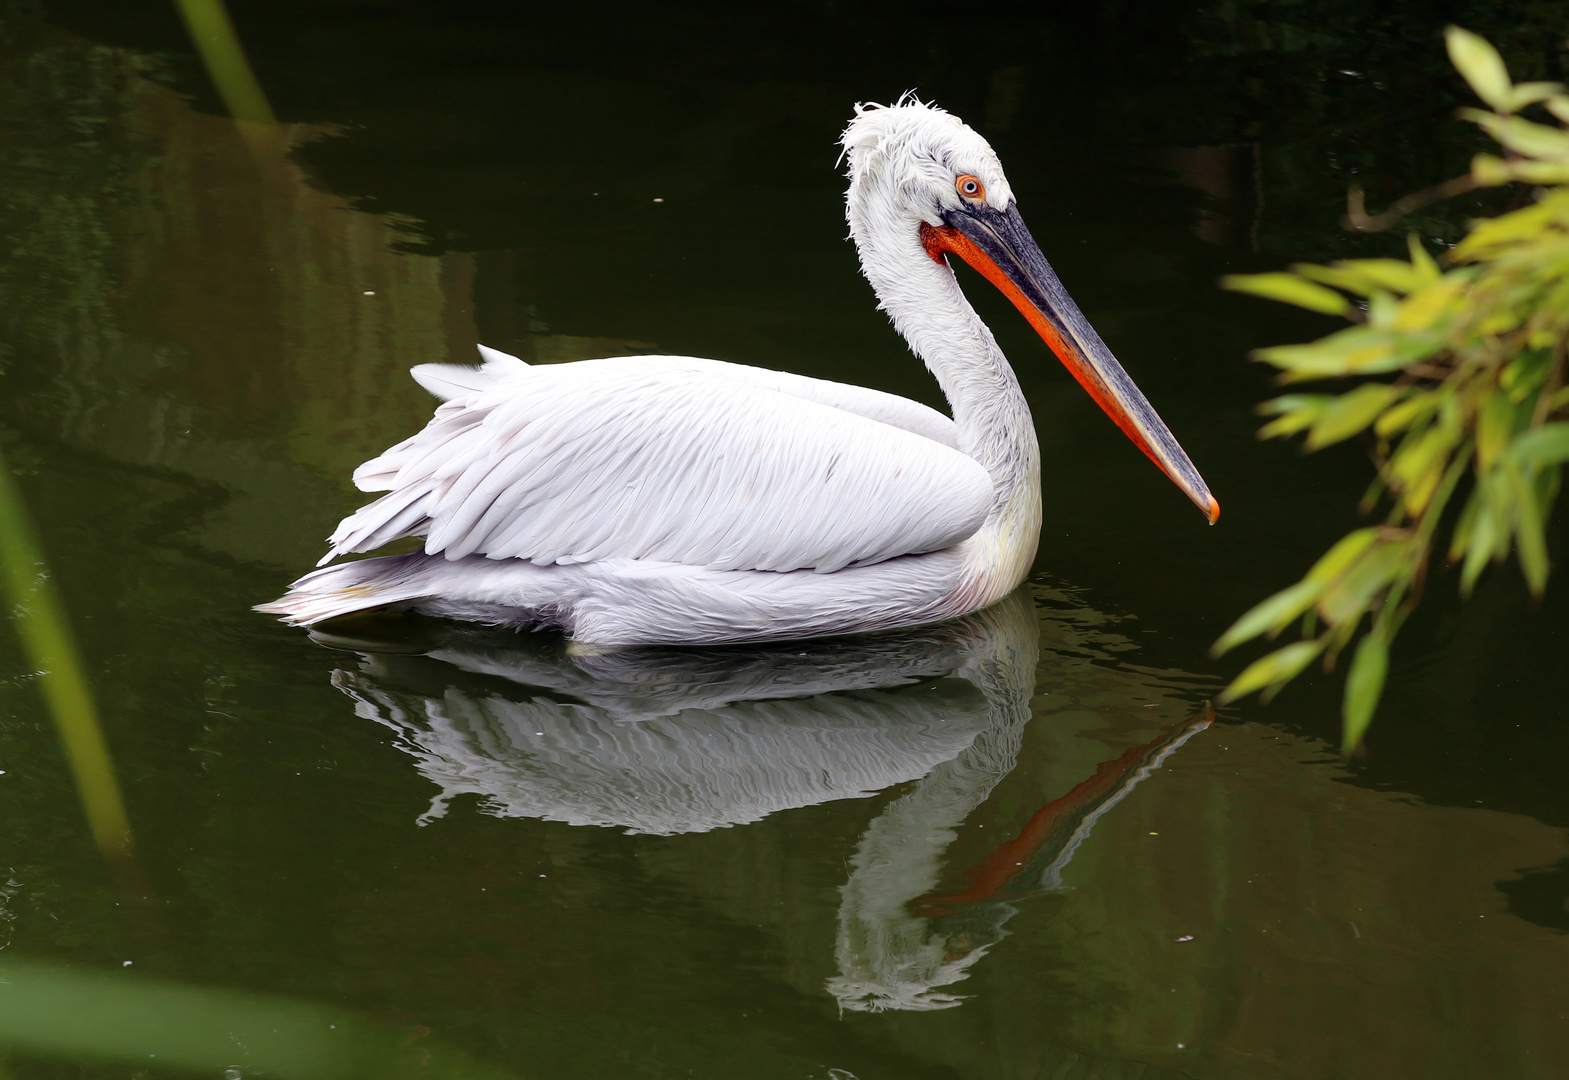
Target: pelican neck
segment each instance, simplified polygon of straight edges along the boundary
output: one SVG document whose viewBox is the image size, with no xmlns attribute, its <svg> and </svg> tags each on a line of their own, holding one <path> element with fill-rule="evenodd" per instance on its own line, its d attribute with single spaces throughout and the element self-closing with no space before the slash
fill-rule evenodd
<svg viewBox="0 0 1569 1080">
<path fill-rule="evenodd" d="M 1038 477 L 1038 451 L 1032 420 L 1016 376 L 991 333 L 965 297 L 950 267 L 927 256 L 915 229 L 879 222 L 877 227 L 860 220 L 852 200 L 850 221 L 866 276 L 895 327 L 935 377 L 948 402 L 958 431 L 958 448 L 984 466 L 999 488 L 999 494 Z"/>
</svg>

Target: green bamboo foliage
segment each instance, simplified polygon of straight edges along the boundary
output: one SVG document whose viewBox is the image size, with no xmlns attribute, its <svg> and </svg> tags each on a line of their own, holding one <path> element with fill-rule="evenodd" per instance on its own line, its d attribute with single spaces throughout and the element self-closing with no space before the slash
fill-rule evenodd
<svg viewBox="0 0 1569 1080">
<path fill-rule="evenodd" d="M 53 715 L 91 831 L 100 850 L 114 861 L 128 859 L 132 853 L 131 830 L 92 697 L 63 609 L 29 522 L 21 496 L 4 458 L 0 455 L 0 581 L 11 604 L 11 619 L 31 664 L 37 669 L 42 692 Z"/>
<path fill-rule="evenodd" d="M 1569 390 L 1564 387 L 1565 350 L 1569 340 L 1569 96 L 1558 83 L 1512 84 L 1497 50 L 1476 35 L 1452 26 L 1446 33 L 1450 58 L 1489 110 L 1465 110 L 1510 156 L 1477 155 L 1470 175 L 1479 187 L 1524 182 L 1539 187 L 1533 205 L 1478 223 L 1439 263 L 1412 236 L 1407 259 L 1364 259 L 1291 267 L 1289 272 L 1227 277 L 1225 287 L 1348 318 L 1354 325 L 1311 343 L 1262 349 L 1255 357 L 1278 368 L 1282 384 L 1352 378 L 1358 384 L 1343 393 L 1293 393 L 1266 402 L 1259 411 L 1272 418 L 1259 432 L 1264 439 L 1302 435 L 1309 451 L 1363 435 L 1374 445 L 1379 470 L 1363 506 L 1388 505 L 1384 523 L 1347 534 L 1296 583 L 1248 611 L 1214 644 L 1216 656 L 1261 635 L 1272 639 L 1296 623 L 1301 637 L 1249 665 L 1221 695 L 1227 702 L 1258 691 L 1266 701 L 1316 659 L 1329 667 L 1356 642 L 1344 689 L 1343 752 L 1359 746 L 1385 686 L 1390 643 L 1417 602 L 1445 512 L 1460 502 L 1445 554 L 1461 566 L 1460 589 L 1467 596 L 1484 569 L 1516 552 L 1532 593 L 1541 594 L 1550 572 L 1544 530 L 1569 453 Z M 1517 114 L 1535 105 L 1557 122 L 1543 123 Z"/>
</svg>

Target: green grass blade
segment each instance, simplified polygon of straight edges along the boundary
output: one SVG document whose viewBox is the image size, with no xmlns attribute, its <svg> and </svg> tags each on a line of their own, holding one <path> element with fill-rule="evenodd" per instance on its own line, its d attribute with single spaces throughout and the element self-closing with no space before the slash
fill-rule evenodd
<svg viewBox="0 0 1569 1080">
<path fill-rule="evenodd" d="M 0 456 L 0 567 L 5 593 L 12 605 L 12 621 L 31 664 L 39 671 L 40 686 L 57 727 L 94 839 L 106 856 L 128 858 L 132 847 L 130 826 L 94 704 L 70 630 L 32 530 L 19 491 L 4 458 Z"/>
<path fill-rule="evenodd" d="M 242 48 L 232 22 L 222 0 L 176 0 L 176 4 L 213 83 L 231 116 L 236 120 L 267 124 L 276 123 L 275 116 Z"/>
<path fill-rule="evenodd" d="M 344 1010 L 290 998 L 150 980 L 127 973 L 81 970 L 11 957 L 0 962 L 0 1044 L 27 1052 L 120 1063 L 142 1070 L 191 1070 L 214 1078 L 229 1069 L 293 1080 L 508 1080 L 511 1075 L 434 1038 L 413 1039 L 410 1032 Z"/>
</svg>

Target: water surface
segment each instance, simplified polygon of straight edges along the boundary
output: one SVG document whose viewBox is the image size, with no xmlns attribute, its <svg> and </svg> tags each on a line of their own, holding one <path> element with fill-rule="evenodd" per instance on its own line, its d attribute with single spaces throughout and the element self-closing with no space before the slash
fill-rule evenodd
<svg viewBox="0 0 1569 1080">
<path fill-rule="evenodd" d="M 1401 94 L 1401 60 L 1437 44 L 1413 23 L 1357 44 L 1368 71 L 1300 76 L 1335 130 L 1312 128 L 1286 70 L 1344 45 L 1222 34 L 1202 19 L 1151 30 L 1109 8 L 1041 22 L 979 57 L 933 11 L 783 9 L 775 16 L 585 17 L 407 5 L 298 5 L 235 13 L 289 133 L 258 157 L 217 112 L 174 22 L 83 3 L 5 22 L 0 443 L 24 487 L 82 642 L 136 830 L 141 878 L 128 887 L 95 854 L 30 668 L 11 637 L 0 638 L 0 956 L 140 979 L 277 994 L 370 1015 L 412 1041 L 458 1047 L 519 1077 L 1554 1077 L 1569 1050 L 1561 592 L 1533 607 L 1512 569 L 1492 573 L 1464 608 L 1443 573 L 1398 651 L 1390 697 L 1360 761 L 1337 759 L 1338 683 L 1316 677 L 1269 707 L 1205 710 L 1234 667 L 1205 655 L 1218 631 L 1349 527 L 1368 468 L 1355 447 L 1311 459 L 1253 441 L 1250 405 L 1269 391 L 1245 350 L 1324 331 L 1330 324 L 1218 292 L 1219 273 L 1378 247 L 1334 226 L 1347 170 L 1414 187 L 1450 174 L 1470 150 L 1438 107 L 1367 120 L 1375 80 Z M 953 624 L 844 642 L 576 657 L 555 640 L 381 616 L 307 635 L 250 612 L 316 559 L 332 523 L 359 503 L 349 471 L 426 419 L 433 404 L 404 374 L 413 363 L 467 360 L 479 339 L 539 363 L 653 349 L 738 360 L 863 383 L 941 404 L 935 387 L 876 312 L 844 238 L 833 139 L 855 98 L 890 97 L 913 85 L 987 128 L 1046 254 L 1205 473 L 1226 511 L 1214 529 L 1102 417 L 1001 299 L 965 283 L 1021 374 L 1045 450 L 1047 522 L 1035 579 L 1005 604 Z M 33 1049 L 9 1061 L 15 1076 L 122 1076 L 134 1066 Z M 1463 209 L 1417 222 L 1434 243 L 1452 234 Z M 239 1040 L 226 1067 L 256 1071 Z"/>
</svg>

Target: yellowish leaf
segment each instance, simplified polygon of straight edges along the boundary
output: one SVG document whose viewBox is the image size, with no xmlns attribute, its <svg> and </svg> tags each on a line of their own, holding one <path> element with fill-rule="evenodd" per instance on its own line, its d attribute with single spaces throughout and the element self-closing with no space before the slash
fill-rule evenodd
<svg viewBox="0 0 1569 1080">
<path fill-rule="evenodd" d="M 1514 164 L 1489 154 L 1480 153 L 1473 156 L 1470 170 L 1472 178 L 1479 186 L 1488 187 L 1505 185 L 1513 182 L 1515 178 Z"/>
<path fill-rule="evenodd" d="M 1367 527 L 1355 530 L 1344 537 L 1313 565 L 1304 579 L 1326 584 L 1339 577 L 1356 560 L 1365 552 L 1378 536 L 1378 528 Z"/>
<path fill-rule="evenodd" d="M 1504 107 L 1511 89 L 1511 84 L 1505 65 L 1494 47 L 1480 36 L 1455 26 L 1449 26 L 1445 32 L 1447 49 L 1453 64 L 1481 99 L 1495 108 Z"/>
<path fill-rule="evenodd" d="M 1411 293 L 1401 304 L 1392 324 L 1394 329 L 1401 331 L 1419 331 L 1429 329 L 1444 313 L 1452 313 L 1456 308 L 1459 297 L 1470 285 L 1470 281 L 1459 273 L 1446 278 L 1441 278 Z"/>
<path fill-rule="evenodd" d="M 1290 266 L 1291 271 L 1301 276 L 1317 282 L 1364 296 L 1368 295 L 1378 288 L 1377 284 L 1367 277 L 1348 267 L 1343 263 L 1333 267 L 1307 263 L 1297 263 Z"/>
<path fill-rule="evenodd" d="M 1550 423 L 1523 433 L 1508 448 L 1509 457 L 1531 470 L 1564 463 L 1569 460 L 1569 423 Z"/>
<path fill-rule="evenodd" d="M 1420 286 L 1422 282 L 1415 268 L 1411 263 L 1395 259 L 1381 258 L 1344 260 L 1336 265 L 1361 275 L 1385 289 L 1396 293 L 1405 294 Z"/>
<path fill-rule="evenodd" d="M 1497 141 L 1506 148 L 1529 158 L 1538 159 L 1557 159 L 1569 154 L 1569 133 L 1559 128 L 1540 124 L 1515 116 L 1502 116 L 1468 109 L 1468 117 L 1473 119 Z"/>
<path fill-rule="evenodd" d="M 1320 414 L 1313 424 L 1305 445 L 1310 450 L 1316 450 L 1343 440 L 1363 431 L 1398 395 L 1396 388 L 1380 383 L 1367 383 L 1340 396 Z"/>
<path fill-rule="evenodd" d="M 1490 219 L 1477 222 L 1469 233 L 1452 251 L 1452 258 L 1467 259 L 1483 256 L 1490 249 L 1537 237 L 1552 224 L 1557 208 L 1545 200 L 1533 205 Z"/>
<path fill-rule="evenodd" d="M 1382 330 L 1392 329 L 1399 307 L 1399 301 L 1388 291 L 1380 289 L 1369 295 L 1367 303 L 1367 321 L 1370 326 Z"/>
<path fill-rule="evenodd" d="M 1368 608 L 1376 595 L 1393 581 L 1407 559 L 1407 545 L 1401 542 L 1377 541 L 1329 588 L 1321 595 L 1317 603 L 1317 610 L 1327 623 L 1338 624 L 1360 617 Z"/>
<path fill-rule="evenodd" d="M 1417 234 L 1413 232 L 1407 236 L 1411 263 L 1419 284 L 1423 286 L 1430 285 L 1441 278 L 1442 272 L 1437 263 L 1426 250 Z"/>
<path fill-rule="evenodd" d="M 1569 183 L 1569 161 L 1537 161 L 1520 159 L 1510 163 L 1511 179 L 1534 185 L 1557 185 Z"/>
<path fill-rule="evenodd" d="M 1514 85 L 1505 102 L 1505 111 L 1514 112 L 1534 104 L 1545 101 L 1564 90 L 1562 84 L 1551 82 L 1528 82 Z"/>
<path fill-rule="evenodd" d="M 1479 468 L 1488 469 L 1508 445 L 1513 432 L 1516 416 L 1516 407 L 1510 401 L 1506 393 L 1495 390 L 1488 395 L 1478 413 L 1476 446 Z"/>
<path fill-rule="evenodd" d="M 1540 596 L 1545 588 L 1549 567 L 1543 524 L 1535 494 L 1523 471 L 1512 462 L 1506 462 L 1501 470 L 1512 502 L 1516 520 L 1517 547 L 1522 571 L 1533 595 Z"/>
<path fill-rule="evenodd" d="M 1248 275 L 1229 275 L 1222 278 L 1221 283 L 1225 288 L 1287 303 L 1326 314 L 1343 315 L 1350 309 L 1350 302 L 1340 294 L 1290 273 L 1278 272 Z"/>
<path fill-rule="evenodd" d="M 1435 391 L 1428 391 L 1416 395 L 1391 407 L 1379 417 L 1374 426 L 1375 433 L 1381 437 L 1388 437 L 1397 433 L 1438 408 L 1440 403 L 1440 394 Z"/>
<path fill-rule="evenodd" d="M 1322 588 L 1320 582 L 1304 580 L 1266 599 L 1239 618 L 1212 647 L 1211 654 L 1218 657 L 1237 645 L 1265 633 L 1276 633 L 1307 610 L 1313 603 Z"/>
<path fill-rule="evenodd" d="M 1381 629 L 1376 626 L 1359 643 L 1346 682 L 1343 705 L 1343 753 L 1350 753 L 1359 745 L 1372 718 L 1383 689 L 1388 669 L 1388 643 Z"/>
<path fill-rule="evenodd" d="M 1218 697 L 1223 705 L 1253 692 L 1288 681 L 1297 675 L 1322 651 L 1323 645 L 1318 641 L 1299 641 L 1272 652 L 1249 665 Z"/>
<path fill-rule="evenodd" d="M 1456 433 L 1448 430 L 1447 425 L 1439 424 L 1431 427 L 1421 434 L 1406 437 L 1390 461 L 1388 469 L 1392 484 L 1403 492 L 1408 511 L 1414 515 L 1420 513 L 1444 469 L 1450 453 L 1456 446 Z"/>
</svg>

